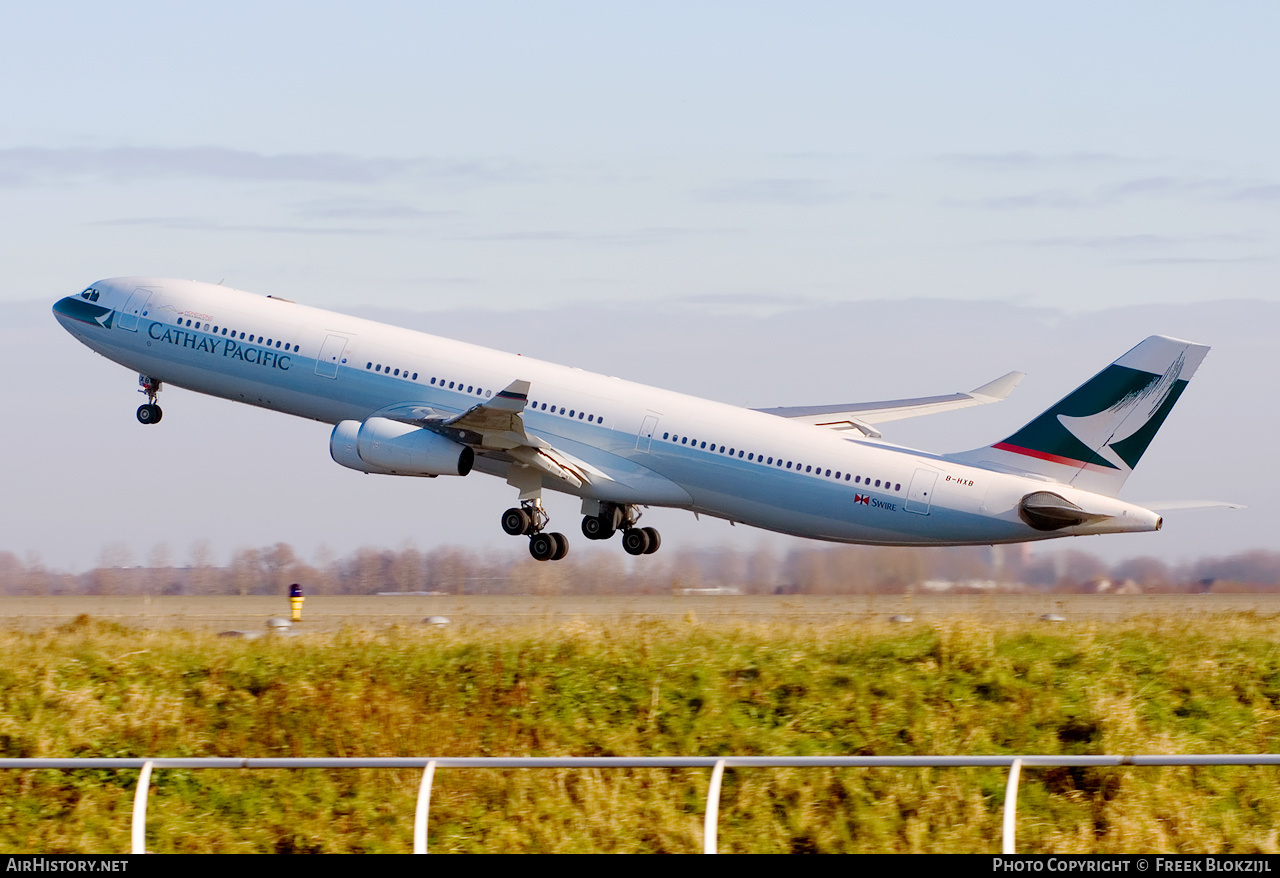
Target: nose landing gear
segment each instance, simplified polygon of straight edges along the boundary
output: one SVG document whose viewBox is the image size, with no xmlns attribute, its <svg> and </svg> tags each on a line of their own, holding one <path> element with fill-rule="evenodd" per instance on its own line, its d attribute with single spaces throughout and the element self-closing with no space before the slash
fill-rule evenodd
<svg viewBox="0 0 1280 878">
<path fill-rule="evenodd" d="M 162 382 L 149 376 L 139 374 L 139 392 L 147 395 L 148 403 L 139 407 L 136 414 L 138 421 L 145 425 L 159 423 L 163 415 L 162 409 L 155 403 L 156 397 L 162 386 Z"/>
</svg>

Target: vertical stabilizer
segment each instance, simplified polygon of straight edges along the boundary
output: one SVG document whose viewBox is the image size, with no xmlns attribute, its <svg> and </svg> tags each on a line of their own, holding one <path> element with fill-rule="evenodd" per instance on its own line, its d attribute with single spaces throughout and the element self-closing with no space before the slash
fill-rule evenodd
<svg viewBox="0 0 1280 878">
<path fill-rule="evenodd" d="M 1093 492 L 1116 496 L 1130 473 L 1134 469 L 1208 351 L 1208 346 L 1161 336 L 1149 337 L 1010 437 L 991 446 L 952 456 L 968 464 L 1039 474 Z"/>
</svg>

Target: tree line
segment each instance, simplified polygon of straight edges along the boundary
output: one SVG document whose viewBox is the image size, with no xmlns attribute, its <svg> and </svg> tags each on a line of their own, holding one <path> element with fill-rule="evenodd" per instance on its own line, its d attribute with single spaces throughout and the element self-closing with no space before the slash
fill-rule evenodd
<svg viewBox="0 0 1280 878">
<path fill-rule="evenodd" d="M 281 595 L 298 582 L 308 595 L 350 595 L 404 592 L 554 595 L 666 594 L 689 589 L 732 589 L 745 594 L 843 594 L 936 591 L 1072 592 L 1119 591 L 1159 593 L 1280 591 L 1280 552 L 1257 550 L 1172 565 L 1150 556 L 1109 564 L 1081 550 L 1033 555 L 1027 546 L 937 548 L 901 548 L 805 546 L 778 553 L 766 546 L 749 552 L 728 549 L 675 548 L 633 560 L 613 552 L 583 552 L 552 564 L 535 562 L 521 551 L 489 552 L 453 547 L 428 550 L 363 548 L 338 559 L 321 550 L 318 558 L 304 559 L 287 543 L 237 550 L 229 565 L 218 566 L 207 542 L 198 541 L 180 565 L 165 544 L 155 547 L 141 564 L 123 544 L 107 546 L 94 569 L 76 575 L 47 569 L 38 558 L 0 550 L 0 595 Z"/>
</svg>

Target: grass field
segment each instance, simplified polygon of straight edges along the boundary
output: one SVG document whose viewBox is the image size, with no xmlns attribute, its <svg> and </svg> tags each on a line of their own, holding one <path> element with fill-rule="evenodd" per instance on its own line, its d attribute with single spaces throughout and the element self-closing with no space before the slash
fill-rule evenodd
<svg viewBox="0 0 1280 878">
<path fill-rule="evenodd" d="M 1140 753 L 1276 752 L 1280 732 L 1280 654 L 1275 617 L 1248 613 L 1159 615 L 1120 621 L 1043 624 L 965 616 L 895 627 L 875 620 L 757 624 L 684 618 L 584 618 L 427 630 L 413 625 L 244 643 L 193 631 L 139 629 L 85 617 L 39 632 L 0 633 L 0 756 L 339 756 Z M 971 769 L 749 769 L 726 773 L 720 819 L 722 851 L 998 852 L 1006 771 Z M 439 851 L 697 851 L 709 771 L 452 770 L 437 773 L 431 816 L 431 849 Z M 1279 803 L 1275 768 L 1026 769 L 1019 799 L 1018 847 L 1023 852 L 1276 852 Z M 154 775 L 147 843 L 153 851 L 409 851 L 417 771 L 170 771 Z M 126 852 L 135 772 L 0 772 L 0 847 L 9 852 Z"/>
<path fill-rule="evenodd" d="M 605 596 L 459 595 L 415 596 L 330 595 L 306 597 L 301 629 L 330 633 L 353 629 L 382 630 L 391 625 L 414 625 L 430 614 L 450 617 L 455 628 L 557 626 L 579 619 L 594 623 L 625 624 L 638 621 L 676 623 L 693 616 L 702 624 L 806 624 L 818 626 L 883 622 L 889 615 L 907 614 L 923 623 L 948 624 L 959 618 L 993 624 L 1035 624 L 1041 615 L 1054 612 L 1072 621 L 1111 622 L 1250 614 L 1280 618 L 1280 594 L 1142 595 L 1094 594 L 922 594 L 681 596 L 663 595 Z M 61 595 L 57 596 L 0 596 L 0 630 L 37 632 L 70 622 L 81 614 L 135 628 L 218 632 L 229 629 L 261 631 L 267 618 L 289 616 L 288 598 L 281 596 L 145 596 Z"/>
</svg>

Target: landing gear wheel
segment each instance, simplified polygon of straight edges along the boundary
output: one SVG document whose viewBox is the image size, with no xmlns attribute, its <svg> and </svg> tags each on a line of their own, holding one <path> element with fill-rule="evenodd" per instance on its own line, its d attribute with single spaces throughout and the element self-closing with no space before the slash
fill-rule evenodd
<svg viewBox="0 0 1280 878">
<path fill-rule="evenodd" d="M 555 535 L 546 533 L 539 533 L 532 536 L 530 540 L 529 549 L 531 556 L 538 561 L 552 560 L 560 548 L 560 541 L 555 539 Z"/>
<path fill-rule="evenodd" d="M 513 507 L 504 512 L 502 518 L 502 528 L 508 535 L 517 536 L 527 534 L 531 528 L 531 519 L 523 509 Z"/>
<path fill-rule="evenodd" d="M 568 539 L 562 534 L 553 532 L 550 536 L 554 539 L 557 545 L 556 552 L 552 555 L 551 560 L 557 561 L 561 560 L 568 554 L 569 546 Z"/>
<path fill-rule="evenodd" d="M 610 522 L 599 516 L 586 516 L 582 522 L 582 532 L 588 539 L 597 540 L 606 540 L 611 538 L 616 531 L 610 526 Z"/>
<path fill-rule="evenodd" d="M 658 550 L 661 544 L 661 538 L 659 532 L 654 528 L 650 527 L 646 527 L 642 529 L 648 538 L 649 544 L 643 554 L 653 554 Z"/>
<path fill-rule="evenodd" d="M 635 528 L 624 531 L 622 540 L 623 546 L 626 552 L 634 556 L 644 555 L 649 547 L 649 537 L 644 529 L 636 529 Z"/>
<path fill-rule="evenodd" d="M 137 411 L 137 420 L 143 424 L 151 424 L 158 423 L 162 417 L 162 412 L 159 406 L 154 404 L 163 382 L 150 376 L 139 374 L 139 391 L 147 397 L 147 403 L 139 407 Z"/>
</svg>

